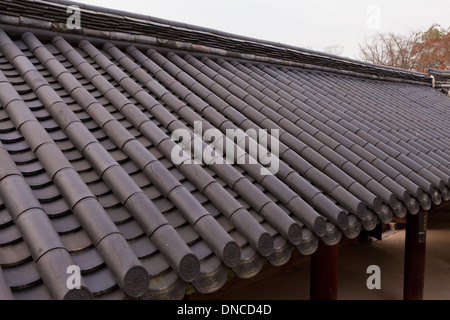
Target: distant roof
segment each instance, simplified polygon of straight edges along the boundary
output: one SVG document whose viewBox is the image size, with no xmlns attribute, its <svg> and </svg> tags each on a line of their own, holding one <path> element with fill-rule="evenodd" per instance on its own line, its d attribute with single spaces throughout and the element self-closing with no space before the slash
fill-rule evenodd
<svg viewBox="0 0 450 320">
<path fill-rule="evenodd" d="M 314 253 L 320 240 L 331 246 L 391 220 L 450 200 L 450 98 L 433 88 L 431 75 L 380 66 L 139 15 L 80 4 L 82 29 L 67 29 L 67 2 L 46 1 L 0 2 L 0 208 L 0 299 L 126 298 L 181 299 L 191 288 L 203 293 L 218 291 L 226 282 L 230 270 L 243 279 L 255 276 L 266 263 L 279 267 L 289 261 L 294 249 L 306 256 Z M 189 153 L 189 140 L 210 158 L 224 159 L 217 147 L 220 142 L 232 143 L 231 149 L 244 152 L 222 164 L 208 162 L 205 157 L 174 162 L 173 151 L 183 146 Z M 225 138 L 212 141 L 195 139 L 195 133 L 223 133 L 240 130 L 249 134 L 239 141 Z M 263 138 L 252 134 L 265 131 L 272 137 L 261 155 L 252 154 L 249 143 Z M 278 163 L 274 175 L 266 172 L 278 146 Z M 81 272 L 80 287 L 72 277 L 78 268 Z M 174 139 L 177 132 L 187 133 L 182 142 Z"/>
<path fill-rule="evenodd" d="M 430 75 L 432 75 L 434 79 L 434 86 L 439 89 L 448 94 L 450 94 L 450 70 L 441 70 L 433 68 L 430 68 L 429 71 Z"/>
</svg>

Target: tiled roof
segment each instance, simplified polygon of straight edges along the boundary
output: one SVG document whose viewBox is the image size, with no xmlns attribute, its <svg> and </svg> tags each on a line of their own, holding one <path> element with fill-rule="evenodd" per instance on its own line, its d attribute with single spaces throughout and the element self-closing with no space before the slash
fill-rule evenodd
<svg viewBox="0 0 450 320">
<path fill-rule="evenodd" d="M 66 7 L 47 1 L 33 1 L 28 5 L 43 12 L 41 20 L 19 2 L 4 2 L 0 9 L 0 114 L 0 298 L 31 299 L 93 298 L 104 299 L 140 298 L 181 299 L 190 285 L 203 294 L 215 291 L 224 286 L 230 269 L 243 279 L 256 276 L 265 262 L 277 266 L 286 264 L 295 249 L 304 255 L 313 254 L 320 240 L 331 246 L 344 238 L 356 238 L 362 229 L 371 230 L 380 222 L 387 223 L 395 216 L 404 217 L 408 211 L 413 214 L 450 199 L 450 99 L 432 87 L 429 75 L 362 64 L 323 55 L 307 61 L 300 60 L 311 54 L 264 43 L 241 41 L 238 51 L 258 49 L 269 56 L 285 50 L 291 54 L 266 61 L 245 55 L 231 58 L 226 46 L 238 40 L 191 27 L 172 26 L 159 21 L 158 37 L 188 37 L 178 29 L 191 30 L 189 41 L 195 41 L 201 31 L 206 35 L 199 52 L 194 45 L 176 49 L 159 41 L 158 45 L 144 44 L 136 25 L 144 23 L 132 15 L 122 21 L 120 32 L 135 37 L 127 42 L 115 35 L 93 37 L 62 32 L 57 26 L 57 13 Z M 279 131 L 279 170 L 273 175 L 265 175 L 263 161 L 255 162 L 249 150 L 238 164 L 195 162 L 175 163 L 171 155 L 178 142 L 171 138 L 175 131 L 185 129 L 203 151 L 211 152 L 211 142 L 194 139 L 199 123 L 202 130 L 216 129 L 225 135 L 227 129 Z M 67 268 L 74 265 L 81 269 L 81 289 L 69 289 Z M 92 29 L 96 26 L 91 6 L 86 24 Z M 113 11 L 98 24 L 119 18 Z M 215 48 L 205 53 L 206 43 Z M 211 157 L 222 157 L 216 150 Z M 107 14 L 98 11 L 97 18 Z M 36 21 L 42 22 L 41 32 Z"/>
<path fill-rule="evenodd" d="M 448 94 L 450 94 L 450 70 L 441 70 L 433 68 L 429 68 L 429 72 L 434 78 L 434 86 L 439 89 Z"/>
</svg>

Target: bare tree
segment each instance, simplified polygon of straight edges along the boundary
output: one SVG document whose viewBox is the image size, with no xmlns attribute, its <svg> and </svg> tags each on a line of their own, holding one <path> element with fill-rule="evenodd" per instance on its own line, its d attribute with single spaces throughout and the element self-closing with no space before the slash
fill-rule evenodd
<svg viewBox="0 0 450 320">
<path fill-rule="evenodd" d="M 360 53 L 359 59 L 376 64 L 390 66 L 410 70 L 414 68 L 416 60 L 416 55 L 413 49 L 417 41 L 417 33 L 415 32 L 406 36 L 398 35 L 392 33 L 384 34 L 377 34 L 367 39 L 363 43 L 359 45 Z"/>
</svg>

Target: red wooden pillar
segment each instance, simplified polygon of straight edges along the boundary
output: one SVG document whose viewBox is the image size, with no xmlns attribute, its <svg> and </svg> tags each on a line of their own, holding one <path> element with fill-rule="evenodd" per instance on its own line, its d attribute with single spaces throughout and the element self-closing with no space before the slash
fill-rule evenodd
<svg viewBox="0 0 450 320">
<path fill-rule="evenodd" d="M 338 244 L 331 246 L 326 245 L 319 239 L 319 246 L 315 253 L 312 254 L 311 259 L 310 289 L 310 300 L 337 300 L 338 274 Z"/>
<path fill-rule="evenodd" d="M 404 287 L 403 296 L 404 300 L 421 300 L 423 297 L 425 266 L 426 239 L 427 219 L 427 211 L 420 210 L 417 214 L 413 215 L 408 213 L 406 220 L 405 252 L 404 265 Z"/>
</svg>

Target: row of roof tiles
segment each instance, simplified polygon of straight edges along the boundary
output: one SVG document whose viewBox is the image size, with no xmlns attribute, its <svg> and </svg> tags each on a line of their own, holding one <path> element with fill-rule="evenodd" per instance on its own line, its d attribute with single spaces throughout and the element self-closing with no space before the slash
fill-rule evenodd
<svg viewBox="0 0 450 320">
<path fill-rule="evenodd" d="M 16 40 L 0 32 L 0 158 L 0 295 L 17 298 L 124 298 L 183 298 L 188 284 L 205 293 L 217 290 L 225 283 L 229 267 L 242 278 L 255 276 L 266 261 L 276 266 L 288 262 L 294 248 L 307 256 L 315 251 L 319 240 L 331 245 L 339 242 L 343 236 L 354 239 L 362 229 L 372 230 L 378 222 L 389 223 L 394 216 L 403 217 L 449 200 L 450 176 L 448 98 L 426 86 L 370 80 L 331 73 L 175 52 L 164 53 L 153 48 L 143 52 L 132 46 L 117 47 L 110 43 L 99 47 L 85 40 L 76 45 L 59 36 L 44 44 L 31 32 Z M 262 164 L 172 163 L 171 152 L 177 144 L 170 135 L 178 129 L 187 129 L 193 142 L 196 122 L 202 123 L 202 130 L 255 129 L 279 130 L 280 166 L 276 175 L 261 175 Z M 66 271 L 69 265 L 80 265 L 82 273 L 82 290 L 69 290 Z M 206 141 L 199 141 L 201 147 L 217 156 Z M 250 160 L 249 149 L 244 158 Z"/>
</svg>

